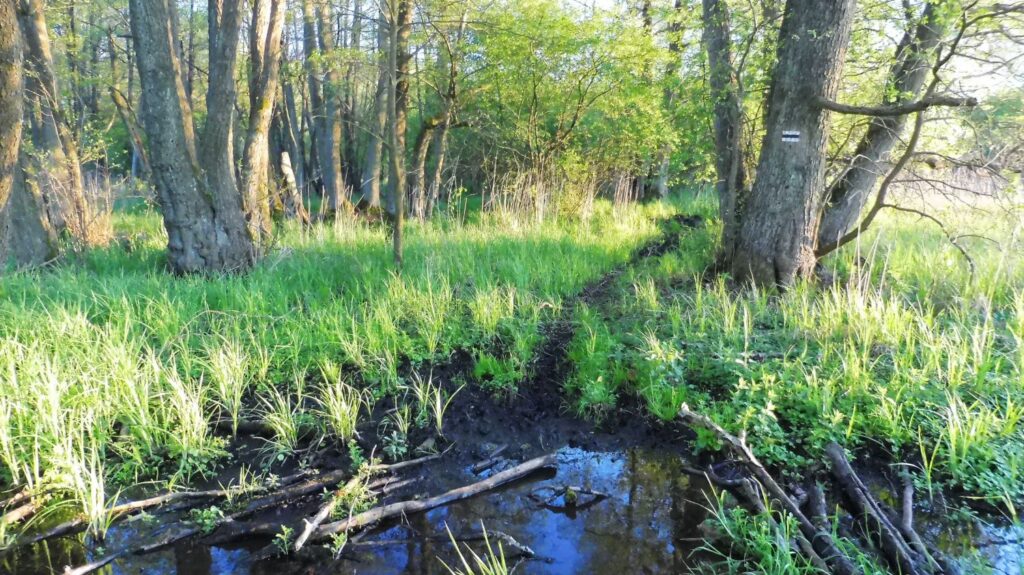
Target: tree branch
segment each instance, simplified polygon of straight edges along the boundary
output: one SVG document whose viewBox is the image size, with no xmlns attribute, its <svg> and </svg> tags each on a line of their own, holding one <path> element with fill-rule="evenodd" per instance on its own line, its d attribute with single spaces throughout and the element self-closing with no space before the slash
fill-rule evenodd
<svg viewBox="0 0 1024 575">
<path fill-rule="evenodd" d="M 816 104 L 820 107 L 837 113 L 855 115 L 860 115 L 880 117 L 890 117 L 906 115 L 923 111 L 929 108 L 938 106 L 949 107 L 973 107 L 978 105 L 978 100 L 973 97 L 960 97 L 940 94 L 901 104 L 885 106 L 860 106 L 843 104 L 822 98 L 816 99 Z"/>
</svg>

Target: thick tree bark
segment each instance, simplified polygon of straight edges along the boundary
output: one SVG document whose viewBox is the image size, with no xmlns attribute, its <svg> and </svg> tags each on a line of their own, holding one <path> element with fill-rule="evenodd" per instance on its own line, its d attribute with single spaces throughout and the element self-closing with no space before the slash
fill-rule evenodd
<svg viewBox="0 0 1024 575">
<path fill-rule="evenodd" d="M 25 172 L 20 163 L 26 161 L 23 155 L 15 170 L 10 195 L 5 208 L 0 209 L 0 273 L 6 267 L 28 267 L 41 265 L 55 258 L 58 253 L 58 240 L 45 211 L 45 204 L 39 191 L 39 186 L 34 186 L 25 180 Z"/>
<path fill-rule="evenodd" d="M 830 126 L 829 113 L 814 103 L 819 98 L 833 100 L 838 90 L 854 12 L 854 0 L 788 0 L 779 37 L 777 65 L 773 74 L 766 127 L 755 183 L 744 209 L 737 246 L 730 268 L 734 277 L 765 285 L 789 286 L 812 273 L 816 262 L 814 252 L 823 197 L 825 160 Z"/>
<path fill-rule="evenodd" d="M 24 43 L 27 99 L 31 104 L 32 143 L 35 151 L 25 166 L 29 171 L 28 177 L 41 185 L 50 221 L 58 233 L 65 234 L 82 241 L 88 241 L 89 212 L 85 196 L 81 168 L 75 140 L 61 110 L 60 97 L 42 0 L 18 0 L 18 16 Z"/>
<path fill-rule="evenodd" d="M 236 271 L 248 268 L 254 261 L 254 248 L 245 222 L 241 199 L 234 177 L 231 133 L 233 122 L 235 95 L 235 67 L 241 20 L 241 0 L 210 0 L 210 65 L 207 98 L 208 116 L 202 140 L 202 157 L 198 154 L 191 108 L 186 96 L 180 58 L 176 44 L 176 4 L 170 0 L 130 0 L 131 23 L 142 87 L 142 115 L 147 134 L 154 181 L 168 237 L 168 262 L 176 273 Z"/>
<path fill-rule="evenodd" d="M 270 144 L 269 140 L 270 128 L 277 96 L 281 58 L 281 43 L 285 13 L 283 0 L 256 0 L 253 4 L 253 15 L 250 35 L 251 77 L 249 123 L 243 156 L 243 172 L 242 193 L 250 232 L 255 239 L 270 237 L 272 226 L 270 210 L 271 196 L 269 153 Z"/>
<path fill-rule="evenodd" d="M 388 29 L 382 17 L 377 27 L 378 35 L 377 47 L 379 55 L 379 70 L 374 102 L 374 110 L 371 118 L 369 132 L 369 143 L 364 161 L 361 180 L 361 192 L 363 200 L 372 208 L 380 207 L 381 195 L 382 159 L 383 152 L 384 132 L 388 117 L 388 86 L 390 76 L 388 72 Z"/>
<path fill-rule="evenodd" d="M 890 117 L 874 117 L 856 149 L 851 163 L 828 188 L 827 195 L 817 241 L 822 245 L 834 242 L 852 229 L 856 224 L 879 179 L 885 174 L 892 150 L 904 131 L 908 115 L 903 114 Z M 944 30 L 934 2 L 929 2 L 925 7 L 920 20 L 914 28 L 906 32 L 897 50 L 896 61 L 890 71 L 883 105 L 897 105 L 912 101 L 919 97 L 930 69 L 928 58 L 941 40 Z"/>
<path fill-rule="evenodd" d="M 20 29 L 13 2 L 0 2 L 0 220 L 5 218 L 18 167 L 18 158 L 22 132 L 23 60 Z M 4 236 L 0 236 L 0 242 L 4 241 Z M 4 252 L 0 246 L 0 255 Z M 5 266 L 0 266 L 1 273 Z"/>
<path fill-rule="evenodd" d="M 723 0 L 703 0 L 703 40 L 709 61 L 708 80 L 713 104 L 716 159 L 716 188 L 723 227 L 718 257 L 720 263 L 724 264 L 732 261 L 739 236 L 741 200 L 746 184 L 746 177 L 741 154 L 742 124 L 739 90 L 732 55 L 728 7 Z"/>
</svg>

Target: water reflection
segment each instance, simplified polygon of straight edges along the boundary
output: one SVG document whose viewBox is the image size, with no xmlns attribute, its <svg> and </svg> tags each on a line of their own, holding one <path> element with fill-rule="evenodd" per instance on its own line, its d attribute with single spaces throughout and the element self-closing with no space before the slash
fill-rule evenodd
<svg viewBox="0 0 1024 575">
<path fill-rule="evenodd" d="M 463 502 L 412 519 L 410 525 L 394 527 L 373 537 L 377 540 L 408 540 L 407 545 L 359 552 L 325 573 L 436 575 L 447 572 L 437 557 L 452 562 L 451 545 L 434 537 L 449 526 L 454 533 L 478 532 L 481 521 L 488 529 L 506 532 L 544 558 L 522 566 L 520 572 L 553 575 L 584 573 L 618 575 L 625 573 L 678 573 L 688 570 L 699 533 L 698 526 L 706 516 L 705 486 L 681 472 L 679 458 L 637 450 L 613 453 L 596 453 L 567 448 L 560 453 L 559 474 L 554 478 L 522 484 L 502 492 Z M 544 485 L 569 485 L 606 493 L 610 497 L 578 513 L 561 512 L 543 508 L 528 496 L 532 491 Z"/>
</svg>

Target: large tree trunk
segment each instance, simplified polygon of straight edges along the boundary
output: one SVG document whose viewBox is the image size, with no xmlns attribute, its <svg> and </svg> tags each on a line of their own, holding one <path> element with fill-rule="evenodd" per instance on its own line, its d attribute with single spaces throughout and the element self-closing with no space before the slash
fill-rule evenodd
<svg viewBox="0 0 1024 575">
<path fill-rule="evenodd" d="M 208 116 L 202 139 L 202 158 L 198 154 L 191 108 L 187 99 L 177 45 L 176 4 L 171 0 L 130 0 L 131 26 L 137 52 L 137 60 L 142 87 L 142 115 L 148 138 L 151 165 L 158 198 L 168 236 L 168 262 L 176 273 L 234 271 L 246 269 L 254 262 L 254 247 L 245 222 L 241 199 L 234 176 L 231 134 L 235 99 L 235 67 L 241 19 L 241 0 L 210 0 L 210 65 L 207 98 Z"/>
<path fill-rule="evenodd" d="M 75 140 L 61 110 L 59 92 L 42 0 L 18 0 L 18 17 L 24 40 L 27 98 L 31 103 L 32 142 L 35 151 L 26 166 L 31 180 L 41 185 L 50 221 L 58 233 L 67 234 L 81 241 L 88 241 L 89 212 L 85 196 L 81 169 Z"/>
<path fill-rule="evenodd" d="M 25 161 L 23 153 L 19 163 L 15 170 L 10 195 L 5 208 L 0 209 L 0 272 L 7 267 L 28 267 L 41 265 L 57 257 L 58 240 L 45 211 L 45 204 L 37 186 L 32 186 L 26 181 L 25 172 L 20 163 Z"/>
<path fill-rule="evenodd" d="M 834 100 L 838 90 L 854 12 L 854 0 L 788 0 L 780 33 L 777 64 L 773 75 L 766 127 L 755 183 L 744 209 L 736 251 L 731 261 L 733 277 L 767 285 L 788 286 L 812 273 L 816 262 L 814 251 L 823 196 L 825 161 L 830 124 L 829 113 L 817 104 L 818 99 Z"/>
<path fill-rule="evenodd" d="M 888 117 L 873 117 L 864 135 L 858 144 L 853 160 L 828 189 L 818 236 L 819 246 L 835 242 L 855 226 L 880 177 L 886 172 L 892 150 L 905 130 L 908 114 Z M 930 69 L 929 56 L 937 46 L 943 34 L 942 18 L 933 2 L 928 2 L 916 27 L 906 32 L 897 50 L 896 61 L 889 73 L 883 105 L 895 105 L 918 99 Z"/>
<path fill-rule="evenodd" d="M 732 56 L 729 17 L 729 12 L 724 0 L 703 0 L 703 40 L 708 56 L 709 65 L 708 80 L 713 104 L 716 159 L 716 187 L 719 203 L 719 211 L 722 222 L 722 234 L 718 256 L 719 262 L 724 264 L 732 261 L 739 235 L 741 198 L 746 184 L 746 177 L 741 154 L 742 122 L 738 84 Z"/>
<path fill-rule="evenodd" d="M 378 78 L 374 101 L 374 109 L 369 128 L 369 143 L 364 160 L 361 181 L 361 192 L 363 200 L 371 207 L 375 208 L 380 207 L 381 194 L 382 157 L 384 137 L 384 132 L 388 117 L 388 86 L 390 76 L 388 72 L 388 30 L 382 17 L 377 25 L 378 37 L 377 47 L 379 55 L 379 67 Z"/>
<path fill-rule="evenodd" d="M 0 220 L 5 218 L 17 170 L 22 127 L 23 72 L 22 65 L 23 60 L 20 29 L 13 2 L 0 2 Z M 3 251 L 0 245 L 0 256 Z M 2 243 L 5 237 L 0 237 Z"/>
<path fill-rule="evenodd" d="M 251 70 L 249 123 L 243 155 L 243 180 L 242 191 L 250 232 L 254 238 L 266 238 L 271 234 L 272 226 L 270 210 L 271 196 L 269 153 L 269 141 L 270 127 L 277 98 L 282 36 L 285 12 L 283 0 L 256 0 L 253 5 L 253 15 L 250 33 Z"/>
</svg>

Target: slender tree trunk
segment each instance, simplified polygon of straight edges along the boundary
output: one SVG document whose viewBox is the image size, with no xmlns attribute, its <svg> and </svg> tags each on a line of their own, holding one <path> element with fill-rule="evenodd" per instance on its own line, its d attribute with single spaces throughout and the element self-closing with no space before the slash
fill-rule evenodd
<svg viewBox="0 0 1024 575">
<path fill-rule="evenodd" d="M 304 198 L 307 182 L 305 168 L 305 147 L 298 118 L 293 86 L 289 83 L 285 83 L 282 92 L 282 112 L 281 116 L 282 126 L 282 135 L 285 139 L 286 144 L 285 148 L 289 151 L 290 156 L 293 160 L 293 166 L 297 187 Z"/>
<path fill-rule="evenodd" d="M 450 128 L 450 119 L 441 124 L 435 133 L 432 148 L 434 152 L 434 162 L 427 185 L 427 204 L 426 211 L 428 215 L 433 213 L 439 201 L 445 163 L 447 154 L 448 142 L 448 135 Z"/>
<path fill-rule="evenodd" d="M 26 165 L 31 180 L 40 183 L 47 206 L 49 219 L 58 233 L 67 234 L 80 241 L 87 241 L 89 212 L 85 196 L 81 168 L 75 139 L 63 115 L 60 104 L 60 95 L 55 72 L 42 0 L 18 0 L 18 16 L 24 41 L 27 97 L 31 104 L 31 119 L 34 153 Z"/>
<path fill-rule="evenodd" d="M 887 171 L 886 165 L 896 144 L 905 130 L 908 114 L 890 117 L 873 117 L 864 135 L 858 144 L 851 163 L 828 188 L 825 207 L 818 235 L 819 244 L 824 245 L 835 241 L 853 229 L 882 174 Z M 895 63 L 891 69 L 882 105 L 894 105 L 911 101 L 919 97 L 930 70 L 929 56 L 936 48 L 943 35 L 942 17 L 934 2 L 928 2 L 916 27 L 906 32 L 897 51 Z"/>
<path fill-rule="evenodd" d="M 703 0 L 703 40 L 708 56 L 708 79 L 713 105 L 716 160 L 716 188 L 723 228 L 718 257 L 720 262 L 727 263 L 732 261 L 738 240 L 740 225 L 740 206 L 746 178 L 741 155 L 742 119 L 736 74 L 734 67 L 731 46 L 729 12 L 724 0 Z"/>
<path fill-rule="evenodd" d="M 830 124 L 829 113 L 815 103 L 820 99 L 833 100 L 838 90 L 854 12 L 854 0 L 788 0 L 780 32 L 776 67 L 773 75 L 766 128 L 755 183 L 744 210 L 737 248 L 731 263 L 732 274 L 739 279 L 748 279 L 758 284 L 785 287 L 812 273 L 816 262 L 814 254 L 823 195 L 825 162 Z"/>
<path fill-rule="evenodd" d="M 413 216 L 421 220 L 425 219 L 427 215 L 427 196 L 425 183 L 426 177 L 426 167 L 427 157 L 432 136 L 435 130 L 443 121 L 443 116 L 427 119 L 422 127 L 414 145 L 413 158 L 415 163 L 414 168 L 408 179 L 408 185 L 409 193 L 412 203 L 410 211 Z"/>
<path fill-rule="evenodd" d="M 235 65 L 240 32 L 242 0 L 210 0 L 208 11 L 210 20 L 210 69 L 207 96 L 208 116 L 201 143 L 202 156 L 198 153 L 190 105 L 186 96 L 180 58 L 176 44 L 176 3 L 172 0 L 129 0 L 130 16 L 142 88 L 142 114 L 147 134 L 154 181 L 168 237 L 168 258 L 171 268 L 178 273 L 236 271 L 248 268 L 254 261 L 254 247 L 245 222 L 242 201 L 234 177 L 231 133 L 233 122 L 235 95 Z"/>
<path fill-rule="evenodd" d="M 359 80 L 358 74 L 360 63 L 354 62 L 349 64 L 346 75 L 346 83 L 344 114 L 344 153 L 345 181 L 351 186 L 351 194 L 362 189 L 358 184 L 360 176 L 360 165 L 358 161 L 359 120 L 358 116 L 360 103 L 361 86 Z M 348 49 L 356 55 L 362 51 L 363 16 L 363 6 L 361 0 L 354 0 L 351 30 Z"/>
<path fill-rule="evenodd" d="M 116 87 L 111 86 L 110 91 L 111 99 L 118 113 L 126 127 L 129 133 L 133 149 L 133 154 L 138 157 L 142 165 L 142 171 L 147 179 L 151 176 L 151 171 L 148 155 L 145 148 L 143 133 L 135 114 L 126 98 Z"/>
<path fill-rule="evenodd" d="M 389 80 L 390 76 L 388 72 L 389 53 L 388 42 L 388 31 L 383 16 L 377 26 L 378 38 L 377 46 L 379 57 L 379 67 L 378 78 L 374 101 L 374 109 L 370 124 L 369 143 L 364 161 L 361 182 L 361 191 L 363 200 L 372 208 L 380 208 L 381 196 L 382 155 L 383 150 L 384 132 L 388 119 L 388 108 Z"/>
<path fill-rule="evenodd" d="M 318 6 L 314 6 L 313 0 L 302 0 L 304 27 L 304 44 L 308 81 L 308 92 L 310 113 L 312 118 L 316 158 L 322 188 L 329 213 L 334 215 L 338 208 L 342 193 L 342 187 L 339 182 L 339 162 L 334 161 L 338 154 L 333 121 L 335 106 L 329 103 L 331 93 L 321 80 L 321 75 L 328 63 L 323 62 L 323 42 L 326 32 L 322 30 L 318 35 L 317 24 L 320 17 Z"/>
<path fill-rule="evenodd" d="M 327 63 L 323 85 L 323 95 L 325 119 L 325 128 L 330 134 L 329 160 L 331 165 L 330 171 L 333 175 L 335 193 L 331 197 L 331 210 L 334 212 L 349 205 L 349 189 L 345 182 L 342 161 L 344 138 L 341 95 L 339 91 L 341 87 L 341 80 L 337 65 Z M 324 0 L 318 4 L 317 10 L 319 27 L 318 46 L 322 55 L 331 53 L 336 48 L 331 26 L 330 3 Z"/>
<path fill-rule="evenodd" d="M 685 6 L 682 0 L 675 0 L 670 22 L 667 29 L 670 59 L 666 69 L 666 79 L 667 83 L 664 93 L 666 109 L 672 111 L 675 105 L 676 91 L 676 82 L 678 82 L 682 56 L 682 20 Z M 663 199 L 667 197 L 669 192 L 669 176 L 671 156 L 671 149 L 668 145 L 658 151 L 657 163 L 658 171 L 656 188 L 658 196 Z"/>
<path fill-rule="evenodd" d="M 281 61 L 281 43 L 285 13 L 285 7 L 282 0 L 254 0 L 250 38 L 251 73 L 249 124 L 244 147 L 242 192 L 250 231 L 254 238 L 267 238 L 272 230 L 270 211 L 271 196 L 269 154 L 269 141 L 270 127 L 277 98 L 279 72 Z"/>
<path fill-rule="evenodd" d="M 412 7 L 411 0 L 390 0 L 388 4 L 390 19 L 390 46 L 389 53 L 391 76 L 389 89 L 390 143 L 390 166 L 389 189 L 392 206 L 393 230 L 393 248 L 396 267 L 401 268 L 403 261 L 403 231 L 405 207 L 404 203 L 406 182 L 405 161 L 405 145 L 407 125 L 407 113 L 409 93 L 409 70 L 411 58 L 408 46 L 411 30 Z"/>
</svg>

